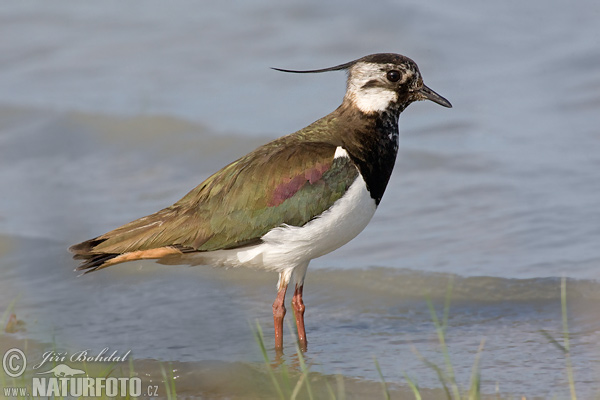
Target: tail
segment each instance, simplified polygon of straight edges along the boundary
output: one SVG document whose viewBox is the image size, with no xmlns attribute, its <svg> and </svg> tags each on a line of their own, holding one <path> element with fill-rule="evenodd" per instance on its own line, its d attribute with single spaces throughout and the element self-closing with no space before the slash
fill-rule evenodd
<svg viewBox="0 0 600 400">
<path fill-rule="evenodd" d="M 174 255 L 180 255 L 193 250 L 177 245 L 141 250 L 130 251 L 122 253 L 107 253 L 97 252 L 96 247 L 106 240 L 102 238 L 96 238 L 71 246 L 68 250 L 74 254 L 73 258 L 77 260 L 82 260 L 82 264 L 74 270 L 81 271 L 85 274 L 117 264 L 135 260 L 150 259 L 160 259 L 167 256 Z"/>
<path fill-rule="evenodd" d="M 83 262 L 76 270 L 88 273 L 120 263 L 143 259 L 159 259 L 166 256 L 180 254 L 196 250 L 188 246 L 181 245 L 182 238 L 172 227 L 173 223 L 180 225 L 175 219 L 171 208 L 167 208 L 156 213 L 128 223 L 105 234 L 72 246 L 68 250 L 74 254 L 73 258 Z"/>
<path fill-rule="evenodd" d="M 119 256 L 119 253 L 98 253 L 94 252 L 94 248 L 106 240 L 104 239 L 94 238 L 69 247 L 69 251 L 74 254 L 73 258 L 77 260 L 82 260 L 82 264 L 75 269 L 77 271 L 84 271 L 84 274 L 92 272 L 115 264 L 113 260 Z"/>
</svg>

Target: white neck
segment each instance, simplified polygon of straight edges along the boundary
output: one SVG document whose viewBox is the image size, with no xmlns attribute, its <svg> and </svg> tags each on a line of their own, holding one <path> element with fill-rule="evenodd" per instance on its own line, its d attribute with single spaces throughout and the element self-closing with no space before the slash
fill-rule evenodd
<svg viewBox="0 0 600 400">
<path fill-rule="evenodd" d="M 396 92 L 375 87 L 373 88 L 368 88 L 351 94 L 350 99 L 357 108 L 366 114 L 385 111 L 389 107 L 390 103 L 397 101 L 398 98 Z"/>
</svg>

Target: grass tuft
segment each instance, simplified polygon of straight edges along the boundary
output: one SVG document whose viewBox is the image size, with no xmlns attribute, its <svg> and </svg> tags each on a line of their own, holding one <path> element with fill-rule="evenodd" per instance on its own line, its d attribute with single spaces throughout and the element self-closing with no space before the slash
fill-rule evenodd
<svg viewBox="0 0 600 400">
<path fill-rule="evenodd" d="M 446 340 L 446 335 L 453 284 L 453 279 L 450 278 L 445 298 L 442 320 L 440 320 L 431 299 L 426 298 L 426 300 L 437 335 L 444 361 L 444 369 L 427 359 L 414 347 L 413 351 L 422 362 L 436 372 L 445 394 L 448 400 L 457 400 L 461 399 L 476 400 L 481 399 L 479 362 L 485 341 L 485 338 L 481 342 L 472 368 L 471 379 L 468 390 L 464 391 L 465 396 L 463 397 L 459 386 L 457 382 L 453 366 L 450 357 Z M 417 386 L 405 375 L 407 381 L 416 398 L 421 400 L 421 395 Z"/>
</svg>

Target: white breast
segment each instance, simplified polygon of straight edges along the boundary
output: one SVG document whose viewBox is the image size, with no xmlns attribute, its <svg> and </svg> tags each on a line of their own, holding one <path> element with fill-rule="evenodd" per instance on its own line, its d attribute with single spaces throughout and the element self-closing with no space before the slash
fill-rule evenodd
<svg viewBox="0 0 600 400">
<path fill-rule="evenodd" d="M 320 216 L 301 227 L 289 226 L 284 226 L 273 229 L 262 237 L 264 243 L 252 249 L 238 252 L 238 259 L 242 262 L 247 263 L 259 258 L 263 268 L 280 270 L 288 268 L 292 265 L 299 265 L 326 254 L 346 244 L 360 233 L 370 221 L 376 209 L 375 202 L 370 196 L 363 178 L 359 175 L 342 198 L 336 201 L 332 207 L 327 210 Z"/>
</svg>

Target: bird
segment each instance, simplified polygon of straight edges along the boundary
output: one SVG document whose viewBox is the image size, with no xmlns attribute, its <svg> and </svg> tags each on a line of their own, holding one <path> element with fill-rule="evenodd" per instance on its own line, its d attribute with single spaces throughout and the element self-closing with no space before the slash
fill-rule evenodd
<svg viewBox="0 0 600 400">
<path fill-rule="evenodd" d="M 132 221 L 109 232 L 69 247 L 74 259 L 82 261 L 76 269 L 84 274 L 134 260 L 154 259 L 163 264 L 211 265 L 221 267 L 247 267 L 277 272 L 279 276 L 276 298 L 272 306 L 275 336 L 275 351 L 283 352 L 283 323 L 286 312 L 285 298 L 288 287 L 293 278 L 294 288 L 292 304 L 297 330 L 297 341 L 303 351 L 307 349 L 303 294 L 304 282 L 309 262 L 342 246 L 358 235 L 368 224 L 379 205 L 393 170 L 399 147 L 399 115 L 414 101 L 429 100 L 448 108 L 453 107 L 449 101 L 425 85 L 417 64 L 408 57 L 393 53 L 376 53 L 332 67 L 309 70 L 272 69 L 283 72 L 309 74 L 344 70 L 347 75 L 346 91 L 340 106 L 329 114 L 302 129 L 271 141 L 217 171 L 175 203 L 155 213 Z"/>
</svg>

